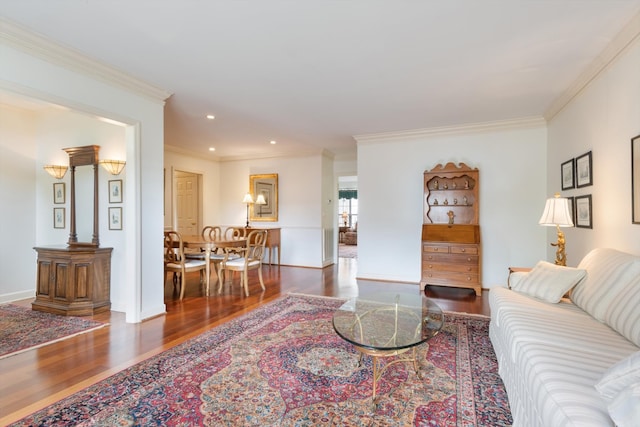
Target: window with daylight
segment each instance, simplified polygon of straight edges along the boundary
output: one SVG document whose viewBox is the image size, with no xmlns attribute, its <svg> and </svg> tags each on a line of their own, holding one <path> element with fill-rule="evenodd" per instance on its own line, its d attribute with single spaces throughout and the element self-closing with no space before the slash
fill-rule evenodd
<svg viewBox="0 0 640 427">
<path fill-rule="evenodd" d="M 338 209 L 339 226 L 345 226 L 350 228 L 354 228 L 357 222 L 358 214 L 358 206 L 357 191 L 355 192 L 356 198 L 340 198 L 339 201 L 339 211 Z"/>
</svg>

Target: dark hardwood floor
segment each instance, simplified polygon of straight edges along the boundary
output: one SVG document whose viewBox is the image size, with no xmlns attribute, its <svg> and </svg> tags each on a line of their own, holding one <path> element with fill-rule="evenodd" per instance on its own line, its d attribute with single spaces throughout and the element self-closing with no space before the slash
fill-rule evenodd
<svg viewBox="0 0 640 427">
<path fill-rule="evenodd" d="M 256 271 L 250 273 L 250 296 L 246 298 L 239 287 L 239 276 L 235 276 L 233 285 L 225 284 L 222 294 L 218 295 L 212 279 L 212 296 L 203 298 L 196 272 L 189 276 L 184 301 L 179 301 L 170 282 L 165 287 L 166 314 L 135 324 L 126 324 L 124 313 L 110 312 L 94 315 L 93 319 L 110 323 L 107 327 L 0 360 L 0 425 L 5 425 L 145 359 L 272 300 L 288 293 L 299 293 L 346 298 L 359 295 L 366 295 L 391 288 L 408 292 L 421 293 L 420 285 L 411 284 L 361 280 L 356 279 L 357 260 L 340 257 L 338 264 L 321 269 L 290 267 L 265 266 L 263 272 L 267 291 L 261 291 Z M 478 298 L 472 290 L 428 286 L 425 292 L 445 310 L 490 315 L 486 291 Z M 29 307 L 32 299 L 16 302 Z"/>
</svg>

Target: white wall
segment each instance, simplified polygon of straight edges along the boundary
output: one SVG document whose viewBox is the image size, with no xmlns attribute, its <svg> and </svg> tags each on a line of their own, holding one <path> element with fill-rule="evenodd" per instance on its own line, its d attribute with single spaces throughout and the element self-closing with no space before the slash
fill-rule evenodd
<svg viewBox="0 0 640 427">
<path fill-rule="evenodd" d="M 35 116 L 22 110 L 0 106 L 0 198 L 3 207 L 0 211 L 0 233 L 7 243 L 0 248 L 0 303 L 31 297 L 35 295 L 35 281 L 36 255 L 33 247 L 36 240 L 36 199 L 33 197 L 37 181 L 34 163 L 36 155 L 36 146 L 34 134 Z"/>
<path fill-rule="evenodd" d="M 163 109 L 166 93 L 66 50 L 7 22 L 3 22 L 3 31 L 0 35 L 0 47 L 3 63 L 0 69 L 0 89 L 43 100 L 97 117 L 115 120 L 127 125 L 125 131 L 127 181 L 124 217 L 125 228 L 122 232 L 126 243 L 113 251 L 123 251 L 125 279 L 117 285 L 123 290 L 127 321 L 134 322 L 164 312 L 162 255 L 163 203 L 162 173 L 163 167 Z M 21 255 L 11 251 L 6 257 L 12 265 L 22 263 Z M 43 165 L 34 160 L 30 171 L 38 182 L 42 177 L 32 171 Z M 36 281 L 33 274 L 32 285 Z M 34 241 L 41 237 L 36 235 Z"/>
<path fill-rule="evenodd" d="M 558 191 L 560 184 L 560 164 L 592 150 L 593 160 L 593 186 L 564 191 L 563 196 L 592 195 L 593 210 L 592 215 L 593 229 L 577 228 L 564 229 L 566 239 L 567 265 L 576 265 L 587 252 L 596 247 L 610 247 L 640 255 L 640 225 L 631 223 L 631 138 L 640 134 L 640 40 L 636 40 L 618 59 L 611 64 L 559 113 L 548 123 L 548 192 Z M 555 241 L 555 232 L 549 230 L 549 241 Z M 549 249 L 548 258 L 552 258 L 553 249 Z"/>
<path fill-rule="evenodd" d="M 69 165 L 68 156 L 63 148 L 91 145 L 100 145 L 99 157 L 103 159 L 126 160 L 125 127 L 101 121 L 87 115 L 64 109 L 50 108 L 38 111 L 34 125 L 37 144 L 35 197 L 36 203 L 36 234 L 35 245 L 65 245 L 68 240 L 70 227 L 70 171 L 60 181 L 52 177 L 41 167 L 47 164 L 58 164 Z M 124 199 L 127 193 L 126 167 L 118 176 L 113 176 L 99 166 L 99 238 L 101 247 L 112 247 L 111 292 L 112 310 L 125 312 L 127 306 L 126 252 L 126 239 L 122 230 L 109 230 L 108 217 L 108 207 L 121 207 L 125 213 L 129 206 L 125 203 L 110 204 L 108 196 L 108 180 L 122 180 Z M 78 241 L 90 243 L 93 225 L 93 169 L 89 166 L 76 168 L 76 213 Z M 52 208 L 65 207 L 65 229 L 54 229 L 52 222 Z M 66 191 L 65 203 L 54 205 L 52 187 L 55 182 L 64 182 Z M 34 283 L 26 283 L 28 289 L 35 290 Z M 123 229 L 130 224 L 123 223 Z"/>
<path fill-rule="evenodd" d="M 224 225 L 244 225 L 246 221 L 246 205 L 242 203 L 243 196 L 249 189 L 249 175 L 278 173 L 278 191 L 279 209 L 277 222 L 251 222 L 251 225 L 258 227 L 281 227 L 281 264 L 286 265 L 313 267 L 323 267 L 323 261 L 323 178 L 323 156 L 319 154 L 306 156 L 257 159 L 222 162 L 220 166 L 220 222 Z"/>
<path fill-rule="evenodd" d="M 358 181 L 359 207 L 358 238 L 359 248 L 358 277 L 419 283 L 421 272 L 421 229 L 423 214 L 423 172 L 439 164 L 465 162 L 468 166 L 479 168 L 480 215 L 482 250 L 482 286 L 486 288 L 505 284 L 508 266 L 528 266 L 545 257 L 546 230 L 537 225 L 546 197 L 546 129 L 541 119 L 521 122 L 451 129 L 441 133 L 431 131 L 358 137 Z"/>
</svg>

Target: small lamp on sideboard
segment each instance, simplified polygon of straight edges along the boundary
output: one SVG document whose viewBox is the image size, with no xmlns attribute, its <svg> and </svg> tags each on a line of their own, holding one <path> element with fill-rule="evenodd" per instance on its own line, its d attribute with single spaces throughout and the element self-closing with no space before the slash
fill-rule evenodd
<svg viewBox="0 0 640 427">
<path fill-rule="evenodd" d="M 246 228 L 249 228 L 249 205 L 254 203 L 253 197 L 252 197 L 251 193 L 247 192 L 244 197 L 242 203 L 246 203 Z"/>
<path fill-rule="evenodd" d="M 562 198 L 559 193 L 556 193 L 554 197 L 547 199 L 543 213 L 539 221 L 539 224 L 545 226 L 556 226 L 557 230 L 557 243 L 551 243 L 551 245 L 556 247 L 556 256 L 555 265 L 566 266 L 565 241 L 564 233 L 560 229 L 560 227 L 574 227 L 569 208 L 569 200 L 566 198 Z"/>
</svg>

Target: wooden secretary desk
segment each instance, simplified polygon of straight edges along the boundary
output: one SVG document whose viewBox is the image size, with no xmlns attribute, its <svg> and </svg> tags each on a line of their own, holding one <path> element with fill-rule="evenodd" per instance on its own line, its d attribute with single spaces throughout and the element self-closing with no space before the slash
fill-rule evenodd
<svg viewBox="0 0 640 427">
<path fill-rule="evenodd" d="M 481 247 L 480 243 L 478 184 L 479 172 L 477 168 L 472 169 L 463 163 L 458 164 L 448 163 L 444 166 L 440 164 L 428 171 L 424 171 L 424 211 L 422 233 L 422 253 L 421 286 L 436 285 L 473 289 L 477 295 L 481 295 Z"/>
<path fill-rule="evenodd" d="M 45 246 L 34 248 L 38 255 L 37 268 L 36 298 L 32 305 L 33 310 L 65 315 L 91 315 L 110 310 L 110 280 L 112 248 L 103 248 L 99 247 L 98 224 L 98 157 L 99 145 L 63 149 L 69 154 L 70 176 L 70 233 L 67 245 Z M 93 166 L 94 185 L 93 190 L 93 231 L 91 242 L 79 242 L 76 227 L 76 207 L 75 180 L 76 166 Z"/>
</svg>

